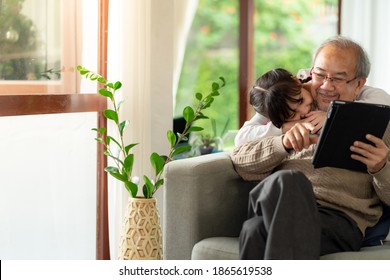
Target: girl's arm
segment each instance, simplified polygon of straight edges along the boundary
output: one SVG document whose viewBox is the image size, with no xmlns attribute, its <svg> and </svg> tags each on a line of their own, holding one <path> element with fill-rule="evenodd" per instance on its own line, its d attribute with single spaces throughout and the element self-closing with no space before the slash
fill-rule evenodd
<svg viewBox="0 0 390 280">
<path fill-rule="evenodd" d="M 277 128 L 271 123 L 269 119 L 265 117 L 258 113 L 256 113 L 250 120 L 245 122 L 238 132 L 235 138 L 235 145 L 236 147 L 250 141 L 262 139 L 268 136 L 277 136 L 282 134 L 281 129 Z"/>
</svg>

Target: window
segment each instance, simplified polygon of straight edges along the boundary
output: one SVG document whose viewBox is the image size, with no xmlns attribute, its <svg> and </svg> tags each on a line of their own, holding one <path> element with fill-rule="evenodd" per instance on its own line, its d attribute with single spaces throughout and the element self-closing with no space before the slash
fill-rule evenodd
<svg viewBox="0 0 390 280">
<path fill-rule="evenodd" d="M 277 67 L 285 68 L 295 74 L 299 69 L 311 67 L 312 54 L 322 41 L 331 36 L 337 34 L 338 13 L 337 0 L 321 0 L 315 1 L 293 0 L 277 0 L 273 1 L 255 0 L 254 31 L 255 78 L 261 75 L 271 69 Z"/>
<path fill-rule="evenodd" d="M 212 1 L 200 0 L 197 9 L 188 38 L 184 60 L 176 98 L 175 116 L 180 116 L 184 106 L 188 104 L 188 100 L 192 100 L 194 93 L 198 92 L 209 93 L 211 82 L 217 81 L 220 76 L 224 77 L 228 83 L 223 90 L 223 96 L 216 98 L 214 103 L 211 109 L 207 109 L 204 113 L 209 117 L 216 120 L 217 126 L 217 134 L 219 135 L 228 121 L 229 127 L 234 128 L 238 127 L 237 108 L 238 101 L 237 86 L 238 58 L 238 25 L 239 21 L 238 12 L 238 1 L 234 0 L 224 1 Z M 211 120 L 200 120 L 206 131 L 211 132 Z"/>
<path fill-rule="evenodd" d="M 176 99 L 175 116 L 180 116 L 184 105 L 196 91 L 206 91 L 210 82 L 221 76 L 225 77 L 228 86 L 223 89 L 223 97 L 216 99 L 214 106 L 206 115 L 217 120 L 217 132 L 222 130 L 228 120 L 228 129 L 235 130 L 240 127 L 239 114 L 238 69 L 239 61 L 238 36 L 240 3 L 253 3 L 254 7 L 253 14 L 253 34 L 249 35 L 253 40 L 254 53 L 252 60 L 248 62 L 248 67 L 254 69 L 251 83 L 260 75 L 269 70 L 276 67 L 283 67 L 295 74 L 298 69 L 310 67 L 312 51 L 327 37 L 337 34 L 338 12 L 338 0 L 319 0 L 315 1 L 295 0 L 261 0 L 223 1 L 199 0 L 198 6 L 188 38 Z M 211 122 L 207 120 L 201 121 L 206 130 L 211 130 Z M 241 5 L 247 9 L 251 9 L 251 5 Z"/>
<path fill-rule="evenodd" d="M 51 1 L 47 0 L 1 0 L 0 8 L 0 94 L 24 94 L 47 93 L 75 93 L 79 91 L 78 79 L 75 66 L 89 59 L 96 64 L 97 52 L 97 16 L 98 2 L 89 0 L 78 1 L 74 0 Z M 88 46 L 92 41 L 94 45 Z M 89 51 L 83 53 L 83 49 Z"/>
<path fill-rule="evenodd" d="M 0 79 L 3 80 L 58 80 L 60 76 L 61 63 L 59 39 L 60 29 L 60 2 L 56 1 L 49 2 L 40 0 L 36 1 L 8 1 L 1 2 L 0 34 L 2 34 L 0 48 L 2 60 L 0 67 Z M 42 11 L 47 16 L 42 18 Z M 48 9 L 52 12 L 47 13 Z"/>
</svg>

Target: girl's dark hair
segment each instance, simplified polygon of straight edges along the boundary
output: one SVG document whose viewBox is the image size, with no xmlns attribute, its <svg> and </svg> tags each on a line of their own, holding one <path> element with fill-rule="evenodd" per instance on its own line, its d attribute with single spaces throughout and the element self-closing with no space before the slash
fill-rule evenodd
<svg viewBox="0 0 390 280">
<path fill-rule="evenodd" d="M 295 114 L 294 110 L 288 105 L 288 101 L 294 103 L 298 103 L 302 101 L 302 99 L 295 96 L 300 96 L 302 86 L 298 79 L 294 78 L 290 72 L 282 68 L 278 68 L 267 72 L 258 78 L 249 93 L 250 104 L 254 107 L 254 110 L 264 116 L 268 117 L 275 126 L 279 128 L 291 117 Z"/>
</svg>

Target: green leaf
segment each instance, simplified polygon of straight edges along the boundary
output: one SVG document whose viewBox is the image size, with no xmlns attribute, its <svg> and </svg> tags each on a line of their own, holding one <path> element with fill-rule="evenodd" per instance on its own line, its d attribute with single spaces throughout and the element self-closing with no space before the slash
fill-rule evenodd
<svg viewBox="0 0 390 280">
<path fill-rule="evenodd" d="M 176 148 L 172 154 L 172 158 L 174 156 L 185 152 L 191 150 L 192 147 L 189 145 L 182 145 L 184 146 L 180 146 Z"/>
<path fill-rule="evenodd" d="M 122 87 L 122 83 L 119 81 L 117 81 L 114 85 L 114 90 L 117 90 L 121 88 Z"/>
<path fill-rule="evenodd" d="M 126 181 L 125 183 L 125 187 L 129 193 L 132 198 L 133 196 L 133 198 L 137 196 L 138 190 L 138 186 L 134 183 L 130 181 Z"/>
<path fill-rule="evenodd" d="M 125 182 L 127 181 L 127 177 L 125 175 L 121 174 L 119 170 L 118 169 L 118 168 L 110 166 L 109 166 L 104 169 L 104 170 L 112 176 L 117 179 L 123 182 Z"/>
<path fill-rule="evenodd" d="M 149 189 L 146 184 L 144 184 L 142 189 L 143 191 L 143 196 L 146 198 L 150 198 L 152 196 Z"/>
<path fill-rule="evenodd" d="M 187 123 L 189 123 L 193 121 L 195 114 L 193 109 L 189 106 L 188 106 L 183 109 L 183 116 Z"/>
<path fill-rule="evenodd" d="M 201 101 L 203 97 L 204 96 L 200 93 L 196 93 L 195 96 L 197 100 Z"/>
<path fill-rule="evenodd" d="M 194 132 L 198 132 L 204 130 L 204 128 L 196 126 L 191 126 L 187 131 L 187 133 Z"/>
<path fill-rule="evenodd" d="M 107 80 L 106 82 L 106 79 L 100 76 L 98 79 L 98 82 L 102 84 L 106 84 Z"/>
<path fill-rule="evenodd" d="M 129 124 L 130 122 L 127 120 L 123 121 L 119 124 L 119 126 L 120 135 L 123 135 L 123 133 L 125 129 Z"/>
<path fill-rule="evenodd" d="M 132 169 L 134 161 L 134 154 L 129 154 L 124 160 L 124 167 L 127 172 L 127 173 L 131 174 Z"/>
<path fill-rule="evenodd" d="M 90 72 L 89 70 L 85 68 L 80 65 L 79 66 L 78 64 L 77 69 L 80 73 L 81 75 L 85 75 L 89 73 Z"/>
<path fill-rule="evenodd" d="M 93 73 L 91 73 L 90 78 L 90 80 L 94 81 L 98 79 L 99 76 L 97 74 Z"/>
<path fill-rule="evenodd" d="M 215 91 L 219 89 L 219 87 L 220 87 L 218 83 L 214 82 L 212 84 L 212 90 Z"/>
<path fill-rule="evenodd" d="M 169 130 L 167 132 L 167 138 L 170 144 L 170 147 L 173 147 L 176 143 L 177 139 L 176 136 L 173 131 Z"/>
<path fill-rule="evenodd" d="M 143 176 L 145 184 L 144 183 L 143 189 L 143 193 L 146 199 L 147 198 L 151 198 L 153 194 L 154 186 L 150 179 L 146 176 Z"/>
<path fill-rule="evenodd" d="M 222 86 L 223 88 L 226 84 L 225 78 L 223 77 L 219 77 L 219 78 L 222 82 L 221 88 Z"/>
<path fill-rule="evenodd" d="M 112 140 L 121 150 L 122 147 L 120 143 L 114 138 L 111 136 L 107 136 L 106 139 L 107 144 L 110 144 Z"/>
<path fill-rule="evenodd" d="M 113 99 L 113 95 L 111 91 L 110 91 L 105 88 L 101 88 L 99 91 L 99 94 L 102 96 L 110 98 L 111 100 Z"/>
<path fill-rule="evenodd" d="M 203 107 L 203 109 L 205 109 L 209 107 L 210 107 L 214 100 L 214 98 L 210 96 L 208 98 L 207 96 L 205 103 Z"/>
<path fill-rule="evenodd" d="M 104 116 L 108 119 L 112 120 L 116 123 L 118 123 L 118 115 L 115 111 L 110 109 L 106 109 L 104 112 Z"/>
<path fill-rule="evenodd" d="M 167 161 L 168 157 L 165 155 L 160 155 L 160 156 L 163 160 L 165 163 Z"/>
<path fill-rule="evenodd" d="M 209 117 L 204 115 L 200 115 L 198 116 L 193 120 L 195 121 L 199 119 L 209 119 Z"/>
<path fill-rule="evenodd" d="M 157 192 L 157 190 L 160 186 L 164 184 L 164 179 L 161 179 L 157 181 L 155 185 L 155 189 Z"/>
<path fill-rule="evenodd" d="M 137 143 L 133 144 L 131 144 L 125 147 L 125 151 L 127 155 L 128 154 L 130 150 L 131 149 L 135 146 L 139 144 Z"/>
<path fill-rule="evenodd" d="M 101 127 L 99 130 L 99 133 L 100 135 L 104 135 L 106 131 L 106 128 L 105 127 Z"/>
<path fill-rule="evenodd" d="M 150 159 L 151 164 L 154 170 L 156 175 L 158 175 L 162 170 L 164 168 L 165 162 L 163 158 L 155 152 L 151 154 Z"/>
</svg>

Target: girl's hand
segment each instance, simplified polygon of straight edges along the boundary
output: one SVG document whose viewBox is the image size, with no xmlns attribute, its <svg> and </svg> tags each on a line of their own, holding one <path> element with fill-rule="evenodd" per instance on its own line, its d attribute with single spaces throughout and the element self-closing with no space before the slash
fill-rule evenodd
<svg viewBox="0 0 390 280">
<path fill-rule="evenodd" d="M 290 150 L 292 149 L 297 152 L 301 151 L 302 149 L 307 148 L 312 144 L 314 144 L 318 142 L 318 135 L 313 136 L 310 132 L 313 126 L 309 123 L 296 123 L 293 127 L 284 134 L 282 142 L 286 150 Z"/>
<path fill-rule="evenodd" d="M 312 111 L 305 115 L 306 117 L 303 119 L 296 121 L 290 121 L 283 124 L 281 128 L 283 134 L 284 133 L 285 133 L 291 129 L 295 124 L 299 123 L 303 124 L 309 129 L 311 134 L 319 134 L 320 131 L 323 126 L 326 116 L 326 112 L 320 111 Z M 306 124 L 311 124 L 311 126 L 310 127 Z"/>
<path fill-rule="evenodd" d="M 314 127 L 314 129 L 310 132 L 313 134 L 319 134 L 319 133 L 323 126 L 326 118 L 327 112 L 321 111 L 312 111 L 307 114 L 306 113 L 306 118 L 301 120 L 301 122 L 307 122 L 311 123 Z"/>
</svg>

